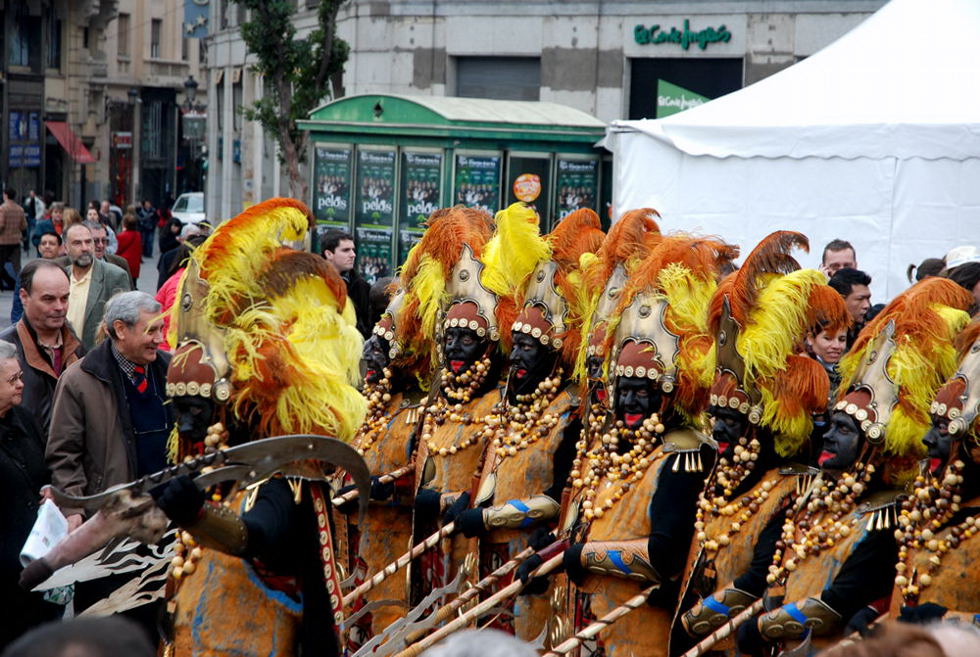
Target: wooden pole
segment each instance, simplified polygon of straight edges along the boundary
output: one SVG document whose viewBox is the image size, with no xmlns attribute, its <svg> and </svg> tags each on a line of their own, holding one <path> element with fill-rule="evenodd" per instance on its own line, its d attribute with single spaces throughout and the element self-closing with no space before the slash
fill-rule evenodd
<svg viewBox="0 0 980 657">
<path fill-rule="evenodd" d="M 416 657 L 429 647 L 436 643 L 457 630 L 465 627 L 497 604 L 518 594 L 525 585 L 519 578 L 492 596 L 483 601 L 451 622 L 402 651 L 397 653 L 395 657 Z M 530 577 L 537 577 L 546 575 L 560 566 L 563 560 L 563 554 L 558 554 L 544 563 L 532 573 Z"/>
<path fill-rule="evenodd" d="M 649 587 L 599 619 L 593 622 L 570 638 L 555 647 L 552 651 L 545 653 L 542 657 L 558 657 L 566 655 L 586 641 L 594 639 L 598 634 L 602 630 L 639 607 L 645 604 L 648 597 L 659 585 Z"/>
<path fill-rule="evenodd" d="M 432 627 L 447 620 L 453 616 L 457 610 L 486 590 L 498 580 L 513 572 L 524 561 L 534 553 L 533 547 L 529 547 L 485 577 L 472 587 L 464 591 L 453 600 L 436 611 L 425 620 Z M 405 641 L 406 645 L 410 645 L 420 640 L 429 629 L 419 629 L 407 636 Z"/>
<path fill-rule="evenodd" d="M 415 470 L 413 465 L 407 465 L 379 477 L 378 483 L 385 484 L 396 480 Z M 332 499 L 332 503 L 336 508 L 347 502 L 357 499 L 359 494 L 357 489 L 353 489 Z"/>
<path fill-rule="evenodd" d="M 683 654 L 681 657 L 699 657 L 712 648 L 719 642 L 725 639 L 733 633 L 740 625 L 763 609 L 764 603 L 764 599 L 760 597 L 751 605 L 745 609 L 695 646 Z"/>
<path fill-rule="evenodd" d="M 454 523 L 449 523 L 401 556 L 343 597 L 343 606 L 349 606 L 360 597 L 406 566 L 413 560 L 429 549 L 438 544 L 440 540 L 451 535 L 454 530 Z"/>
</svg>

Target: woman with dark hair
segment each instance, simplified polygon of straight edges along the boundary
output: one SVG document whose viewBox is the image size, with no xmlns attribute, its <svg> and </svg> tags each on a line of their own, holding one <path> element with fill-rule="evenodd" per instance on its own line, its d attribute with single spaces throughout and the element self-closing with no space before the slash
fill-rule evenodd
<svg viewBox="0 0 980 657">
<path fill-rule="evenodd" d="M 830 380 L 830 400 L 835 397 L 837 388 L 842 380 L 837 366 L 846 350 L 847 330 L 843 329 L 836 331 L 828 330 L 819 325 L 812 328 L 805 337 L 805 354 L 815 360 L 824 368 Z"/>
<path fill-rule="evenodd" d="M 118 243 L 116 255 L 125 258 L 128 262 L 133 283 L 134 290 L 139 277 L 142 257 L 142 238 L 137 217 L 131 213 L 127 213 L 123 218 L 123 230 L 117 237 Z"/>
<path fill-rule="evenodd" d="M 171 217 L 166 224 L 161 230 L 159 239 L 160 253 L 161 255 L 177 247 L 179 244 L 178 238 L 183 227 L 183 223 L 179 219 Z"/>
</svg>

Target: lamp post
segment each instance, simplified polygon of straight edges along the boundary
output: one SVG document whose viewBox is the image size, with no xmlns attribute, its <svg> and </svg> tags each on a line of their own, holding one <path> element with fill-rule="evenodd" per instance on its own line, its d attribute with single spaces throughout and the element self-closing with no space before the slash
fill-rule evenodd
<svg viewBox="0 0 980 657">
<path fill-rule="evenodd" d="M 203 141 L 206 117 L 204 104 L 197 104 L 196 99 L 199 82 L 190 74 L 183 84 L 185 91 L 185 98 L 183 106 L 183 120 L 182 124 L 183 132 L 183 138 L 186 143 L 186 161 L 189 166 L 188 177 L 185 182 L 193 190 L 202 190 L 204 181 L 202 176 L 201 157 L 199 143 Z"/>
</svg>

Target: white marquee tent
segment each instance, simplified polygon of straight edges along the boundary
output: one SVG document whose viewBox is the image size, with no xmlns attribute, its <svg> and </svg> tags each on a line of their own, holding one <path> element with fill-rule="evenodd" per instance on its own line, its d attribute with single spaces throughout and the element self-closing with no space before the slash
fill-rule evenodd
<svg viewBox="0 0 980 657">
<path fill-rule="evenodd" d="M 950 248 L 964 244 L 980 245 L 980 38 L 980 0 L 893 0 L 859 26 L 814 56 L 744 89 L 664 119 L 614 122 L 607 130 L 606 145 L 614 154 L 614 207 L 618 211 L 651 205 L 662 213 L 664 230 L 684 229 L 719 235 L 742 246 L 744 255 L 765 235 L 776 229 L 799 230 L 810 237 L 811 253 L 798 258 L 804 266 L 818 266 L 823 245 L 837 237 L 850 240 L 857 249 L 859 267 L 873 275 L 873 302 L 888 299 L 907 287 L 906 267 L 927 257 L 942 257 Z"/>
</svg>

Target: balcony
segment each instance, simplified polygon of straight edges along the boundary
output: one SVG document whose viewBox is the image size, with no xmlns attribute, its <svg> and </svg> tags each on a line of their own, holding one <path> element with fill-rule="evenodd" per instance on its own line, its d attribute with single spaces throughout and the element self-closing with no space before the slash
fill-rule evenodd
<svg viewBox="0 0 980 657">
<path fill-rule="evenodd" d="M 150 60 L 146 60 L 143 79 L 144 86 L 169 87 L 182 88 L 183 82 L 188 74 L 188 63 L 183 61 Z"/>
</svg>

